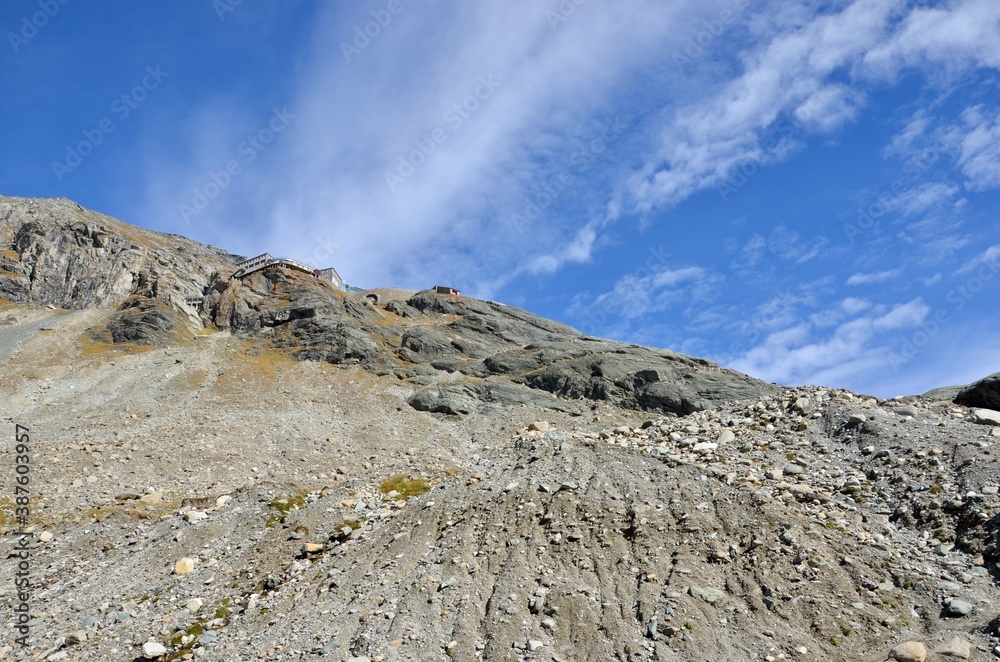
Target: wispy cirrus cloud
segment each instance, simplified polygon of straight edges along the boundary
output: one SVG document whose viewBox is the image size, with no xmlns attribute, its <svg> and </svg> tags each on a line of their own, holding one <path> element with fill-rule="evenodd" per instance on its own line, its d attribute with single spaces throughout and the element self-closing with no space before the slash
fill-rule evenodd
<svg viewBox="0 0 1000 662">
<path fill-rule="evenodd" d="M 641 274 L 630 273 L 617 280 L 611 290 L 588 299 L 578 300 L 569 311 L 579 315 L 585 308 L 598 308 L 625 322 L 665 311 L 671 307 L 695 299 L 704 299 L 723 278 L 701 267 L 692 266 L 673 268 L 662 266 L 652 271 Z"/>
<path fill-rule="evenodd" d="M 961 122 L 954 125 L 946 131 L 947 139 L 952 140 L 957 152 L 958 165 L 966 179 L 966 186 L 973 191 L 981 191 L 989 189 L 1000 188 L 1000 110 L 979 104 L 965 110 L 961 116 Z"/>
<path fill-rule="evenodd" d="M 850 276 L 847 280 L 847 284 L 853 286 L 874 283 L 879 283 L 891 280 L 897 278 L 901 273 L 901 269 L 896 269 L 873 273 L 857 273 Z"/>
<path fill-rule="evenodd" d="M 983 266 L 988 266 L 994 268 L 1000 267 L 1000 245 L 995 245 L 989 247 L 981 253 L 968 261 L 957 270 L 955 274 L 962 275 L 970 274 Z"/>
</svg>

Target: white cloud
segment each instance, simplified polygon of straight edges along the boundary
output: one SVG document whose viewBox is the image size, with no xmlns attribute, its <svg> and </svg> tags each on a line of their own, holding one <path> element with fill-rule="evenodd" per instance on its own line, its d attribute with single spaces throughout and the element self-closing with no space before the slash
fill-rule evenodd
<svg viewBox="0 0 1000 662">
<path fill-rule="evenodd" d="M 920 109 L 910 118 L 903 130 L 897 133 L 893 138 L 890 145 L 883 150 L 884 156 L 908 156 L 913 150 L 914 146 L 925 138 L 932 121 L 926 110 Z"/>
<path fill-rule="evenodd" d="M 958 164 L 967 179 L 967 187 L 974 191 L 980 191 L 1000 187 L 1000 113 L 988 110 L 984 105 L 978 105 L 967 109 L 962 113 L 962 124 L 951 127 L 947 132 L 947 136 L 956 146 L 958 154 Z"/>
<path fill-rule="evenodd" d="M 864 101 L 863 94 L 842 84 L 831 84 L 819 90 L 803 102 L 794 112 L 795 118 L 811 129 L 821 132 L 828 133 L 855 119 Z"/>
<path fill-rule="evenodd" d="M 824 310 L 811 314 L 808 319 L 814 325 L 818 328 L 826 328 L 836 326 L 848 318 L 855 316 L 859 313 L 872 307 L 871 302 L 865 299 L 852 297 L 848 297 L 833 305 Z"/>
<path fill-rule="evenodd" d="M 655 261 L 651 266 L 623 276 L 616 281 L 610 290 L 594 297 L 582 296 L 577 298 L 567 311 L 571 316 L 587 321 L 580 327 L 599 324 L 606 334 L 619 335 L 632 334 L 628 327 L 628 323 L 635 320 L 644 319 L 653 314 L 667 312 L 686 302 L 696 301 L 700 304 L 706 304 L 711 297 L 714 289 L 724 280 L 721 276 L 701 267 L 688 266 L 674 269 Z"/>
<path fill-rule="evenodd" d="M 900 275 L 901 270 L 896 269 L 875 273 L 858 273 L 854 274 L 847 279 L 847 284 L 852 286 L 883 282 L 894 279 Z"/>
<path fill-rule="evenodd" d="M 611 290 L 594 298 L 592 305 L 626 320 L 638 318 L 657 312 L 662 312 L 688 298 L 694 297 L 703 298 L 720 278 L 700 267 L 686 267 L 675 269 L 663 267 L 643 275 L 629 274 L 617 280 Z"/>
<path fill-rule="evenodd" d="M 772 231 L 767 245 L 778 257 L 787 262 L 793 262 L 797 264 L 801 264 L 814 259 L 829 242 L 824 236 L 809 240 L 804 239 L 797 231 L 791 230 L 783 226 L 779 226 Z"/>
<path fill-rule="evenodd" d="M 873 305 L 868 300 L 851 297 L 842 300 L 840 305 L 848 315 L 854 315 L 863 311 L 871 307 Z"/>
<path fill-rule="evenodd" d="M 896 339 L 894 332 L 919 326 L 926 318 L 931 309 L 922 300 L 917 299 L 897 305 L 886 312 L 879 312 L 882 307 L 871 307 L 861 300 L 843 301 L 834 305 L 832 312 L 822 312 L 812 321 L 801 321 L 771 333 L 760 343 L 731 362 L 730 367 L 768 380 L 786 384 L 842 384 L 886 365 L 889 348 Z M 858 311 L 869 310 L 869 314 L 840 322 L 829 331 L 814 321 L 835 318 L 846 309 Z"/>
<path fill-rule="evenodd" d="M 745 54 L 743 74 L 723 87 L 715 97 L 678 109 L 665 129 L 658 153 L 633 180 L 630 188 L 640 210 L 659 204 L 674 204 L 698 190 L 719 184 L 737 166 L 750 162 L 762 163 L 781 158 L 796 142 L 786 135 L 765 143 L 767 129 L 774 126 L 785 112 L 807 120 L 820 130 L 829 130 L 852 118 L 862 96 L 840 84 L 827 82 L 827 77 L 880 42 L 894 12 L 904 4 L 900 0 L 856 0 L 839 12 L 797 19 L 790 28 L 760 35 L 760 44 Z M 779 127 L 781 134 L 795 133 L 795 126 Z"/>
<path fill-rule="evenodd" d="M 675 287 L 680 284 L 686 281 L 701 279 L 706 273 L 704 269 L 697 267 L 689 267 L 685 268 L 672 270 L 667 269 L 653 275 L 650 283 L 652 287 L 657 288 Z"/>
<path fill-rule="evenodd" d="M 733 265 L 739 268 L 752 268 L 756 266 L 764 256 L 767 248 L 767 242 L 764 237 L 755 234 L 740 250 L 740 256 Z"/>
<path fill-rule="evenodd" d="M 953 208 L 960 207 L 962 203 L 962 198 L 955 199 L 959 192 L 959 187 L 941 182 L 923 182 L 903 191 L 887 205 L 887 209 L 897 212 L 906 217 L 918 216 L 940 207 Z"/>
<path fill-rule="evenodd" d="M 865 64 L 878 74 L 893 77 L 904 67 L 926 67 L 933 64 L 944 64 L 947 69 L 957 70 L 970 66 L 1000 67 L 1000 40 L 996 39 L 1000 31 L 1000 5 L 993 0 L 958 0 L 945 7 L 915 8 L 903 21 L 900 27 L 890 39 L 870 51 L 865 57 Z"/>
<path fill-rule="evenodd" d="M 558 254 L 548 254 L 535 257 L 524 270 L 533 275 L 553 273 L 567 263 L 582 263 L 590 261 L 597 234 L 595 224 L 589 224 L 579 230 L 568 245 L 563 248 Z"/>
<path fill-rule="evenodd" d="M 995 273 L 1000 267 L 1000 245 L 995 245 L 990 247 L 974 258 L 968 261 L 957 270 L 956 274 L 962 276 L 970 274 L 984 266 L 988 267 Z"/>
<path fill-rule="evenodd" d="M 873 326 L 876 330 L 888 330 L 921 325 L 932 309 L 919 298 L 904 304 L 900 304 L 894 307 L 887 313 L 872 320 Z"/>
</svg>

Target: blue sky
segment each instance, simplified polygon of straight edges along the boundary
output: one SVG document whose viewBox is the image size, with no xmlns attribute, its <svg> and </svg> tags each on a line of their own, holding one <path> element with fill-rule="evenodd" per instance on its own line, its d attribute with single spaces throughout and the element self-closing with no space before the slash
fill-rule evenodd
<svg viewBox="0 0 1000 662">
<path fill-rule="evenodd" d="M 20 196 L 65 196 L 131 223 L 188 236 L 246 255 L 267 251 L 338 269 L 348 281 L 361 287 L 454 285 L 465 293 L 515 304 L 597 335 L 700 355 L 771 381 L 831 385 L 887 397 L 972 380 L 1000 369 L 1000 227 L 1000 3 L 990 0 L 693 1 L 510 0 L 502 2 L 384 0 L 344 3 L 199 0 L 185 3 L 59 0 L 4 3 L 0 10 L 4 148 L 0 157 L 0 194 Z"/>
</svg>

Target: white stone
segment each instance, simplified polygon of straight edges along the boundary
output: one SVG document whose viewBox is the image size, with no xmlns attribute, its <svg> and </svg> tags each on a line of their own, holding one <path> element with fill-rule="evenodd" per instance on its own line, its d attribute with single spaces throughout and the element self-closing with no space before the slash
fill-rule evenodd
<svg viewBox="0 0 1000 662">
<path fill-rule="evenodd" d="M 195 563 L 194 559 L 185 557 L 178 561 L 173 570 L 173 573 L 179 575 L 192 573 Z"/>
<path fill-rule="evenodd" d="M 142 647 L 144 657 L 151 659 L 155 659 L 163 656 L 167 653 L 167 649 L 161 644 L 155 641 L 147 641 Z"/>
<path fill-rule="evenodd" d="M 973 422 L 980 424 L 995 426 L 1000 426 L 1000 412 L 987 409 L 976 409 L 971 412 Z"/>
</svg>

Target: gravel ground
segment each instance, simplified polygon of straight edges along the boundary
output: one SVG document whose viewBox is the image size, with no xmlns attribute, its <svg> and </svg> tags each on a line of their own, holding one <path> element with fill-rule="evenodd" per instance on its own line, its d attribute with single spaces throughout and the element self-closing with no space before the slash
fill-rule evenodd
<svg viewBox="0 0 1000 662">
<path fill-rule="evenodd" d="M 68 314 L 38 306 L 2 310 L 18 320 L 2 330 L 7 343 L 2 382 L 5 418 L 32 429 L 32 645 L 2 649 L 9 659 L 464 660 L 857 660 L 912 659 L 903 643 L 924 647 L 929 660 L 990 659 L 997 644 L 997 428 L 973 422 L 974 410 L 947 402 L 918 399 L 881 401 L 833 389 L 803 388 L 681 416 L 656 416 L 595 403 L 579 416 L 519 404 L 460 417 L 414 411 L 407 403 L 415 387 L 353 366 L 294 361 L 225 333 L 205 335 L 179 346 L 131 352 L 93 342 L 88 333 L 109 311 L 91 310 Z M 16 557 L 0 561 L 0 609 L 11 633 Z M 12 477 L 13 426 L 3 445 Z M 12 550 L 18 538 L 10 521 L 5 538 Z M 12 493 L 1 502 L 12 516 Z"/>
</svg>

